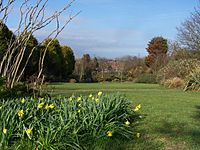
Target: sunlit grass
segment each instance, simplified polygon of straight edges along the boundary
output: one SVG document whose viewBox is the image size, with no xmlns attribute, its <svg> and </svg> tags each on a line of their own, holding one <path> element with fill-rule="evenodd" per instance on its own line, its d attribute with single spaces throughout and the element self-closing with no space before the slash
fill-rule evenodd
<svg viewBox="0 0 200 150">
<path fill-rule="evenodd" d="M 161 149 L 194 150 L 200 150 L 200 93 L 196 92 L 184 92 L 181 90 L 170 89 L 166 89 L 155 84 L 145 84 L 123 83 L 100 83 L 88 84 L 84 83 L 78 84 L 67 84 L 69 83 L 56 84 L 56 83 L 49 86 L 49 91 L 53 90 L 51 94 L 69 95 L 73 93 L 76 94 L 88 94 L 99 90 L 100 89 L 108 93 L 113 93 L 118 92 L 126 94 L 128 98 L 137 103 L 141 103 L 143 107 L 141 108 L 142 113 L 146 116 L 139 130 L 141 130 L 141 138 L 136 142 L 131 142 L 123 144 L 123 149 L 146 149 L 150 150 Z"/>
</svg>

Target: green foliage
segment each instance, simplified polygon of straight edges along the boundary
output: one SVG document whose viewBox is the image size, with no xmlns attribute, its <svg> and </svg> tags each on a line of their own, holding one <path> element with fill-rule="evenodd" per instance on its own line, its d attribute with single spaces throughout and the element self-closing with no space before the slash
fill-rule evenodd
<svg viewBox="0 0 200 150">
<path fill-rule="evenodd" d="M 141 105 L 131 108 L 131 103 L 125 97 L 118 94 L 112 95 L 105 95 L 100 92 L 96 95 L 83 96 L 77 97 L 73 96 L 69 98 L 62 97 L 54 98 L 38 98 L 40 99 L 28 98 L 16 99 L 0 102 L 0 130 L 2 131 L 0 135 L 0 149 L 22 149 L 25 147 L 29 149 L 52 149 L 50 150 L 57 149 L 61 150 L 68 149 L 95 149 L 97 143 L 108 143 L 109 140 L 122 139 L 132 139 L 136 132 L 135 127 L 138 123 L 140 117 L 138 112 L 141 106 Z"/>
<path fill-rule="evenodd" d="M 62 71 L 62 75 L 64 79 L 65 78 L 69 75 L 72 74 L 73 71 L 75 66 L 75 59 L 74 54 L 71 48 L 67 46 L 62 46 L 61 49 L 63 57 Z"/>
<path fill-rule="evenodd" d="M 177 77 L 184 80 L 190 73 L 192 71 L 200 65 L 200 61 L 199 61 L 195 59 L 184 59 L 182 60 L 170 61 L 169 63 L 158 72 L 158 79 L 162 81 L 172 78 Z"/>
<path fill-rule="evenodd" d="M 138 83 L 153 83 L 151 84 L 157 83 L 157 80 L 156 75 L 152 74 L 149 74 L 145 73 L 147 74 L 142 74 L 136 78 L 135 82 Z"/>
<path fill-rule="evenodd" d="M 184 90 L 191 90 L 200 91 L 200 67 L 197 67 L 194 71 L 193 70 L 187 78 L 187 84 Z"/>
<path fill-rule="evenodd" d="M 12 32 L 13 31 L 10 31 L 6 25 L 1 23 L 0 22 L 0 26 L 2 26 L 0 29 L 0 61 L 7 50 L 10 41 L 15 38 Z"/>
</svg>

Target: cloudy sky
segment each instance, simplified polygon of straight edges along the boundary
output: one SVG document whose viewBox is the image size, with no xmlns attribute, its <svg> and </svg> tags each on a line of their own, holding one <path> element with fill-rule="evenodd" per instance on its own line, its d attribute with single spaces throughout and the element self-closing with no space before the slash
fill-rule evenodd
<svg viewBox="0 0 200 150">
<path fill-rule="evenodd" d="M 80 57 L 83 53 L 88 53 L 92 56 L 96 56 L 112 58 L 128 55 L 140 56 L 141 57 L 146 55 L 146 50 L 147 44 L 154 36 L 162 36 L 171 40 L 176 40 L 176 29 L 185 19 L 189 17 L 191 12 L 193 12 L 195 7 L 199 4 L 199 0 L 76 0 L 72 7 L 70 9 L 70 13 L 75 13 L 80 10 L 82 11 L 67 27 L 58 38 L 61 44 L 72 47 L 77 57 Z M 49 12 L 63 7 L 69 0 L 50 0 L 48 7 Z M 49 29 L 39 32 L 36 35 L 39 39 L 46 36 Z M 66 13 L 66 17 L 62 16 L 63 20 L 68 17 Z"/>
</svg>

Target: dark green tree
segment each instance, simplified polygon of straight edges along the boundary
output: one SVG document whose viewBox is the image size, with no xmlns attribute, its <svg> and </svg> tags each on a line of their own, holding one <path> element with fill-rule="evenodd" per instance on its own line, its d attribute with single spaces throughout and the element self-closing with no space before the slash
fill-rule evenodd
<svg viewBox="0 0 200 150">
<path fill-rule="evenodd" d="M 70 47 L 66 46 L 62 46 L 61 49 L 63 57 L 62 70 L 62 78 L 66 78 L 69 74 L 70 76 L 74 70 L 75 64 L 75 59 L 73 51 Z"/>
<path fill-rule="evenodd" d="M 11 40 L 15 38 L 14 33 L 13 35 L 12 31 L 10 31 L 6 25 L 2 23 L 0 23 L 1 28 L 0 29 L 0 60 L 2 59 L 4 55 L 7 50 L 8 46 L 9 45 Z"/>
<path fill-rule="evenodd" d="M 62 76 L 62 64 L 64 57 L 63 59 L 63 55 L 62 53 L 60 44 L 58 40 L 56 39 L 54 39 L 50 44 L 47 49 L 47 52 L 45 57 L 44 66 L 44 73 L 46 77 L 50 80 L 60 80 Z M 44 42 L 43 47 L 47 47 L 48 43 L 53 39 L 48 39 Z"/>
</svg>

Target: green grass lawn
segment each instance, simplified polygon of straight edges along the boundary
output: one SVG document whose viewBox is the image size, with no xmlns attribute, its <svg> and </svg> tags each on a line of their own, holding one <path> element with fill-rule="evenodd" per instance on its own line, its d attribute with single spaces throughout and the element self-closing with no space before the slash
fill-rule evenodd
<svg viewBox="0 0 200 150">
<path fill-rule="evenodd" d="M 132 141 L 128 143 L 124 143 L 123 149 L 150 150 L 162 149 L 169 150 L 200 150 L 200 93 L 196 92 L 185 92 L 178 90 L 167 89 L 155 84 L 146 84 L 124 83 L 95 83 L 87 84 L 83 83 L 79 84 L 61 83 L 47 85 L 49 93 L 53 95 L 57 94 L 66 96 L 82 94 L 83 95 L 91 93 L 95 93 L 99 91 L 103 91 L 105 93 L 119 92 L 126 95 L 136 105 L 141 103 L 142 107 L 141 112 L 145 118 L 142 122 L 138 129 L 141 133 L 141 137 L 136 141 Z M 113 149 L 117 149 L 114 145 Z M 118 148 L 122 150 L 122 147 Z"/>
</svg>

